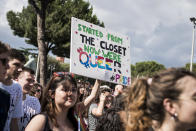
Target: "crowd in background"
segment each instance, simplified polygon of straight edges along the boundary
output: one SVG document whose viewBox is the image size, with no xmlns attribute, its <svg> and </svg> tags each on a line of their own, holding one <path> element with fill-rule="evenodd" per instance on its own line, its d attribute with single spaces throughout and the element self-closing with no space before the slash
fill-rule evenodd
<svg viewBox="0 0 196 131">
<path fill-rule="evenodd" d="M 35 81 L 35 72 L 31 69 L 24 66 L 26 60 L 23 54 L 15 49 L 11 49 L 7 44 L 0 42 L 0 130 L 9 131 L 22 131 L 24 130 L 31 131 L 111 131 L 182 131 L 194 130 L 196 127 L 196 75 L 184 69 L 170 68 L 162 71 L 149 78 L 136 78 L 129 87 L 121 85 L 115 85 L 114 87 L 110 87 L 107 85 L 103 85 L 101 81 L 97 80 L 93 83 L 80 79 L 76 79 L 70 74 L 54 74 L 47 83 L 46 87 L 42 87 L 39 83 Z"/>
</svg>

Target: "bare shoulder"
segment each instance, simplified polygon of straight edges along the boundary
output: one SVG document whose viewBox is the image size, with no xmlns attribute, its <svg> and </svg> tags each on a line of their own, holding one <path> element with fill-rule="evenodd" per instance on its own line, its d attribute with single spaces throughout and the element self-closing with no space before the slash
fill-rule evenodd
<svg viewBox="0 0 196 131">
<path fill-rule="evenodd" d="M 25 131 L 43 131 L 45 126 L 46 120 L 46 116 L 43 114 L 39 114 L 35 116 L 29 123 L 25 129 Z"/>
</svg>

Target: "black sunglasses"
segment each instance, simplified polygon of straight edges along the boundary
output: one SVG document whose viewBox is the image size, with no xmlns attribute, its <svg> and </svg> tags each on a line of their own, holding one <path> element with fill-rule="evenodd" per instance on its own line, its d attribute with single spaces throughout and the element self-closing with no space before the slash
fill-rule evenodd
<svg viewBox="0 0 196 131">
<path fill-rule="evenodd" d="M 41 92 L 41 90 L 39 89 L 37 89 L 36 92 Z"/>
<path fill-rule="evenodd" d="M 8 59 L 6 58 L 0 58 L 0 60 L 4 66 L 8 63 Z"/>
</svg>

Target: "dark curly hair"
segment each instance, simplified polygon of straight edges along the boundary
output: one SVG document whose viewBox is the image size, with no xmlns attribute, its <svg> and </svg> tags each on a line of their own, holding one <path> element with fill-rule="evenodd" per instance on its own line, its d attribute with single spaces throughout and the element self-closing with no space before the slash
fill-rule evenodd
<svg viewBox="0 0 196 131">
<path fill-rule="evenodd" d="M 111 108 L 107 110 L 106 110 L 104 114 L 99 118 L 98 117 L 98 121 L 97 123 L 96 130 L 94 131 L 124 131 L 124 125 L 120 117 L 120 114 L 119 113 L 120 109 L 118 108 Z"/>
</svg>

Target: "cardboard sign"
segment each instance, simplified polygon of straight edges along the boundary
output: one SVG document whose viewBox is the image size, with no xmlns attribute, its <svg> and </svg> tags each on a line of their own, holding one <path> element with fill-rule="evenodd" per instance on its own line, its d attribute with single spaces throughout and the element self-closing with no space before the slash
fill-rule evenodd
<svg viewBox="0 0 196 131">
<path fill-rule="evenodd" d="M 102 80 L 118 84 L 129 85 L 131 81 L 130 74 L 130 38 L 128 37 L 114 32 L 93 24 L 72 17 L 71 30 L 71 43 L 70 66 L 70 72 L 88 77 Z"/>
</svg>

